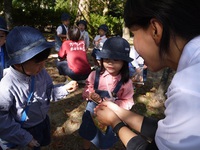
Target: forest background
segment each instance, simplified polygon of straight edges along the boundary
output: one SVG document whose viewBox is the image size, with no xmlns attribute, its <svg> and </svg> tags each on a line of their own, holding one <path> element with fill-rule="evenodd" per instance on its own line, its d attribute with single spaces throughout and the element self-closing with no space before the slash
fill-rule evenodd
<svg viewBox="0 0 200 150">
<path fill-rule="evenodd" d="M 93 38 L 97 34 L 97 30 L 100 24 L 105 24 L 109 27 L 109 31 L 108 35 L 118 35 L 122 36 L 123 30 L 123 9 L 125 1 L 123 0 L 0 0 L 1 5 L 0 6 L 0 14 L 4 15 L 8 23 L 10 30 L 13 26 L 22 25 L 27 25 L 35 27 L 39 29 L 44 32 L 54 33 L 57 26 L 61 24 L 60 17 L 63 12 L 70 14 L 71 18 L 71 25 L 76 24 L 77 20 L 83 19 L 87 21 L 88 25 L 87 29 L 90 34 L 90 38 Z"/>
<path fill-rule="evenodd" d="M 125 0 L 0 0 L 0 15 L 4 17 L 8 24 L 8 28 L 11 30 L 14 26 L 26 25 L 34 27 L 40 30 L 45 35 L 48 40 L 54 40 L 55 30 L 61 23 L 60 17 L 63 12 L 69 13 L 71 17 L 71 21 L 70 25 L 75 25 L 78 20 L 83 19 L 87 21 L 88 25 L 87 31 L 89 32 L 91 42 L 97 32 L 97 30 L 100 24 L 106 24 L 109 28 L 108 36 L 114 36 L 118 35 L 128 40 L 132 45 L 133 39 L 128 29 L 124 27 L 123 14 Z M 56 103 L 51 103 L 49 114 L 51 120 L 52 132 L 52 141 L 51 145 L 43 149 L 54 150 L 76 150 L 81 149 L 81 139 L 78 134 L 78 129 L 80 125 L 83 112 L 85 107 L 85 103 L 82 99 L 81 95 L 84 85 L 85 84 L 80 84 L 78 90 L 71 94 L 65 99 Z M 131 110 L 146 116 L 154 117 L 159 119 L 164 117 L 164 102 L 166 98 L 165 95 L 166 90 L 175 72 L 167 68 L 155 73 L 148 71 L 147 80 L 144 85 L 140 87 L 136 87 L 134 97 L 135 104 Z M 52 50 L 52 54 L 47 61 L 46 68 L 56 85 L 64 82 L 65 78 L 59 75 L 55 65 L 56 57 L 53 56 L 58 52 Z M 118 142 L 111 150 L 121 150 L 125 149 L 121 142 Z M 92 65 L 91 53 L 92 47 L 89 48 L 88 55 L 89 60 Z M 94 146 L 92 149 L 96 149 Z"/>
</svg>

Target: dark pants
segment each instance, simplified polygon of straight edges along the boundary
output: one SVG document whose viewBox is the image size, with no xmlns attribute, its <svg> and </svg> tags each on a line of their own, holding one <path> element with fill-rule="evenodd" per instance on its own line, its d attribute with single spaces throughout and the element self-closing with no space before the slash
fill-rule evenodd
<svg viewBox="0 0 200 150">
<path fill-rule="evenodd" d="M 25 128 L 25 130 L 26 130 L 32 135 L 35 140 L 37 140 L 41 147 L 42 146 L 46 146 L 50 144 L 51 140 L 50 124 L 50 121 L 48 115 L 45 120 L 39 124 L 33 127 L 29 128 Z M 36 150 L 40 150 L 40 147 L 35 147 L 32 149 Z"/>
<path fill-rule="evenodd" d="M 74 73 L 68 66 L 68 65 L 67 61 L 56 61 L 56 65 L 60 75 L 63 75 L 68 76 L 73 80 L 78 81 L 87 79 L 87 78 L 89 74 L 90 73 L 82 75 Z"/>
<path fill-rule="evenodd" d="M 34 147 L 33 150 L 40 150 L 41 148 L 41 146 L 46 146 L 50 144 L 51 140 L 50 125 L 50 121 L 48 116 L 46 116 L 45 120 L 40 123 L 37 125 L 33 127 L 29 128 L 23 128 L 27 131 L 32 135 L 35 140 L 37 140 L 40 145 L 40 147 Z M 21 147 L 15 144 L 11 143 L 10 143 L 6 141 L 1 140 L 2 144 L 9 149 L 17 148 L 21 148 Z M 1 150 L 1 146 L 0 149 Z"/>
</svg>

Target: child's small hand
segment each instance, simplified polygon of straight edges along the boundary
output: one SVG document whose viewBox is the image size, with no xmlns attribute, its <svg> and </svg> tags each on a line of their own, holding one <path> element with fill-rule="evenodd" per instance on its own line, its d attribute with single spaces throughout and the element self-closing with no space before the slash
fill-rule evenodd
<svg viewBox="0 0 200 150">
<path fill-rule="evenodd" d="M 33 139 L 28 143 L 28 146 L 32 148 L 35 147 L 39 147 L 40 145 L 37 140 Z"/>
<path fill-rule="evenodd" d="M 66 90 L 70 93 L 75 91 L 78 87 L 78 85 L 77 81 L 72 81 L 74 80 L 71 81 L 65 85 Z"/>
<path fill-rule="evenodd" d="M 102 101 L 102 99 L 99 94 L 98 94 L 94 92 L 92 93 L 90 93 L 90 99 L 98 103 L 101 103 Z"/>
</svg>

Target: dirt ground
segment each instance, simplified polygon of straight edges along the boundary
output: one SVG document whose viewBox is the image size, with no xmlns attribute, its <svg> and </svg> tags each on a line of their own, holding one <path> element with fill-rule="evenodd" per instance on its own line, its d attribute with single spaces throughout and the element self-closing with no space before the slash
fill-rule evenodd
<svg viewBox="0 0 200 150">
<path fill-rule="evenodd" d="M 73 93 L 67 96 L 67 98 L 60 101 L 51 103 L 49 113 L 50 118 L 51 122 L 52 142 L 48 147 L 42 148 L 45 150 L 82 150 L 82 140 L 78 133 L 78 129 L 80 125 L 82 116 L 85 106 L 85 101 L 83 101 L 81 96 L 84 84 L 79 84 L 79 88 Z M 144 101 L 148 100 L 148 97 L 151 97 L 159 83 L 162 72 L 156 73 L 152 73 L 148 71 L 147 81 L 146 81 L 145 85 L 139 88 L 136 88 L 134 99 L 136 103 L 132 110 L 142 114 L 147 115 L 154 116 L 162 118 L 164 109 L 163 103 L 154 103 L 154 99 L 147 105 Z M 66 79 L 64 77 L 59 75 L 55 65 L 56 55 L 51 55 L 48 60 L 46 64 L 46 68 L 53 80 L 55 84 L 63 83 Z M 123 145 L 120 141 L 110 150 L 125 150 Z M 90 58 L 90 50 L 88 53 L 89 60 L 92 64 L 92 60 Z M 91 150 L 97 150 L 96 146 L 92 146 Z M 54 50 L 51 54 L 55 54 Z"/>
</svg>

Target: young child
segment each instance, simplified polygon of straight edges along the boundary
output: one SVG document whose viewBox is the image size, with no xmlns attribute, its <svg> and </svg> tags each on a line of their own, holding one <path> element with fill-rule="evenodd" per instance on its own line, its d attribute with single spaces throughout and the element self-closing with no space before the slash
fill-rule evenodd
<svg viewBox="0 0 200 150">
<path fill-rule="evenodd" d="M 68 13 L 63 13 L 61 16 L 61 20 L 62 24 L 57 27 L 55 37 L 55 50 L 58 51 L 59 51 L 60 48 L 63 42 L 68 39 L 67 35 L 70 22 L 70 15 L 66 14 Z"/>
<path fill-rule="evenodd" d="M 99 26 L 98 31 L 98 35 L 96 35 L 93 41 L 94 48 L 91 55 L 92 55 L 93 61 L 94 61 L 94 65 L 95 69 L 100 66 L 100 58 L 97 53 L 98 51 L 102 50 L 103 45 L 104 43 L 107 39 L 106 35 L 108 32 L 108 26 L 105 24 L 103 24 Z"/>
<path fill-rule="evenodd" d="M 8 58 L 5 45 L 6 39 L 6 37 L 8 33 L 9 32 L 7 28 L 7 24 L 3 17 L 0 16 L 0 81 L 3 76 L 3 70 L 8 67 L 7 62 Z"/>
<path fill-rule="evenodd" d="M 81 33 L 81 35 L 80 39 L 83 39 L 85 41 L 85 45 L 86 51 L 88 50 L 90 42 L 89 41 L 89 35 L 87 31 L 86 32 L 87 28 L 87 22 L 84 20 L 79 20 L 81 21 L 77 22 L 77 25 Z"/>
<path fill-rule="evenodd" d="M 112 37 L 107 40 L 104 44 L 102 50 L 98 52 L 98 55 L 101 59 L 101 68 L 91 72 L 86 82 L 86 85 L 83 94 L 83 98 L 87 100 L 87 104 L 86 109 L 83 115 L 82 122 L 79 131 L 80 136 L 84 139 L 84 144 L 83 149 L 89 149 L 92 143 L 101 149 L 107 149 L 113 146 L 114 143 L 118 141 L 118 138 L 114 134 L 111 127 L 104 127 L 95 119 L 93 115 L 94 111 L 93 110 L 97 104 L 105 100 L 112 101 L 121 107 L 130 110 L 134 104 L 133 99 L 133 87 L 132 82 L 129 77 L 129 72 L 128 63 L 132 61 L 132 60 L 129 56 L 130 47 L 128 42 L 124 39 L 120 37 Z M 99 124 L 99 127 L 94 124 Z"/>
<path fill-rule="evenodd" d="M 85 45 L 84 41 L 80 39 L 81 34 L 79 29 L 75 26 L 71 26 L 68 32 L 68 34 L 69 40 L 65 41 L 62 45 L 61 48 L 58 53 L 59 60 L 57 62 L 57 66 L 60 75 L 64 75 L 68 78 L 69 76 L 72 80 L 81 81 L 79 80 L 84 80 L 87 78 L 91 71 L 91 69 L 90 65 L 88 61 L 86 52 Z"/>
<path fill-rule="evenodd" d="M 133 61 L 129 63 L 129 66 L 130 76 L 133 82 L 133 84 L 137 87 L 141 87 L 139 86 L 144 85 L 144 81 L 146 81 L 147 72 L 144 72 L 147 70 L 147 66 L 144 64 L 144 60 L 137 52 L 134 47 L 133 45 L 130 50 L 130 56 L 133 60 Z"/>
<path fill-rule="evenodd" d="M 65 41 L 67 39 L 67 35 L 68 29 L 70 22 L 70 15 L 66 13 L 63 13 L 61 16 L 61 20 L 62 24 L 58 26 L 57 30 L 56 28 L 57 36 L 59 37 L 63 40 L 61 41 Z"/>
<path fill-rule="evenodd" d="M 9 58 L 8 64 L 10 65 L 9 69 L 5 76 L 2 79 L 0 83 L 0 135 L 1 143 L 0 143 L 3 147 L 3 149 L 18 147 L 23 147 L 27 146 L 36 149 L 40 149 L 41 146 L 47 146 L 50 142 L 50 123 L 49 118 L 47 114 L 49 108 L 50 100 L 55 101 L 61 99 L 78 88 L 76 82 L 71 82 L 66 85 L 61 85 L 53 86 L 52 80 L 47 72 L 44 68 L 45 62 L 49 55 L 54 43 L 46 41 L 45 37 L 37 30 L 31 27 L 25 26 L 20 26 L 12 29 L 9 33 L 6 40 L 6 45 Z"/>
</svg>

